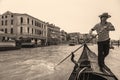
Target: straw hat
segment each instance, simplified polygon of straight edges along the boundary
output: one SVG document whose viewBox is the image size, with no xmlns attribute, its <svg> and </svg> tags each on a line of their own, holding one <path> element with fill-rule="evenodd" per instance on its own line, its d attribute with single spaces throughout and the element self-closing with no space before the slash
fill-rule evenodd
<svg viewBox="0 0 120 80">
<path fill-rule="evenodd" d="M 110 18 L 111 16 L 107 14 L 109 13 L 104 13 L 98 16 L 101 17 L 105 17 Z"/>
</svg>

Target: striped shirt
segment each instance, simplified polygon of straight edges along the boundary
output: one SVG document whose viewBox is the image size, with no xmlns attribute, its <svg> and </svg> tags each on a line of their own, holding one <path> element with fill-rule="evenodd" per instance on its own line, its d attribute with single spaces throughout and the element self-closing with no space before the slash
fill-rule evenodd
<svg viewBox="0 0 120 80">
<path fill-rule="evenodd" d="M 104 25 L 103 25 L 100 23 L 96 24 L 92 29 L 93 31 L 96 30 L 98 34 L 98 42 L 105 41 L 109 39 L 109 31 L 114 31 L 115 29 L 113 25 L 109 22 L 108 22 Z M 105 29 L 105 27 L 106 27 L 106 28 Z"/>
</svg>

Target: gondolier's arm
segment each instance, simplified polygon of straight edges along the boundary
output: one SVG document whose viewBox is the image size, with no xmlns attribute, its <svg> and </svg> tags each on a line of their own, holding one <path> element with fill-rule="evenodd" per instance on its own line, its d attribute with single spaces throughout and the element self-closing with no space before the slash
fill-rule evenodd
<svg viewBox="0 0 120 80">
<path fill-rule="evenodd" d="M 73 52 L 72 53 L 71 60 L 74 64 L 78 66 L 78 65 L 77 61 L 74 60 L 74 56 L 75 56 Z"/>
</svg>

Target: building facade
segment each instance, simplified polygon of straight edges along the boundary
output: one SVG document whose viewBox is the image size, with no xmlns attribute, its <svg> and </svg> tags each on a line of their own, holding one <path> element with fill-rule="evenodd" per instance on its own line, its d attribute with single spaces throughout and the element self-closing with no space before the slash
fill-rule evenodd
<svg viewBox="0 0 120 80">
<path fill-rule="evenodd" d="M 29 38 L 35 40 L 33 39 L 37 40 L 35 41 L 40 40 L 44 43 L 46 43 L 47 33 L 47 25 L 46 23 L 42 21 L 27 14 L 13 13 L 9 11 L 5 12 L 5 13 L 1 15 L 0 22 L 0 31 L 2 31 L 6 34 L 2 35 L 4 39 L 5 37 L 5 39 L 8 38 L 6 39 L 12 38 L 16 39 L 23 38 L 21 39 L 25 38 Z"/>
<path fill-rule="evenodd" d="M 63 30 L 61 30 L 60 33 L 60 39 L 61 43 L 66 43 L 67 39 L 67 32 L 66 32 Z"/>
<path fill-rule="evenodd" d="M 78 44 L 80 43 L 80 33 L 78 32 L 75 32 L 67 34 L 69 35 L 69 39 L 73 41 L 74 43 L 75 41 L 77 45 Z"/>
<path fill-rule="evenodd" d="M 94 44 L 97 43 L 97 37 L 94 37 L 95 36 L 95 34 L 90 35 L 86 33 L 86 34 L 81 34 L 81 37 L 80 37 L 80 43 L 88 42 L 87 43 L 92 43 Z M 93 36 L 94 38 L 92 38 Z M 91 38 L 92 38 L 92 39 Z"/>
<path fill-rule="evenodd" d="M 47 45 L 56 45 L 60 43 L 60 28 L 52 24 L 47 23 Z"/>
</svg>

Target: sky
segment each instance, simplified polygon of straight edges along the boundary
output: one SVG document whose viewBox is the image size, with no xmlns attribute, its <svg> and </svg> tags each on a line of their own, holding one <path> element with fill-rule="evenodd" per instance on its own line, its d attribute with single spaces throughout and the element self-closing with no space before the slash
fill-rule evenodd
<svg viewBox="0 0 120 80">
<path fill-rule="evenodd" d="M 112 23 L 115 27 L 116 30 L 112 32 L 110 32 L 110 37 L 113 39 L 120 39 L 120 19 L 120 0 L 0 0 L 0 14 L 2 14 L 6 12 L 6 11 L 10 11 L 14 13 L 26 13 L 30 15 L 43 21 L 48 22 L 54 24 L 59 27 L 63 30 L 64 30 L 69 33 L 72 32 L 88 33 L 92 27 L 100 21 L 98 16 L 102 14 L 104 12 L 108 12 L 112 17 L 107 20 Z"/>
</svg>

